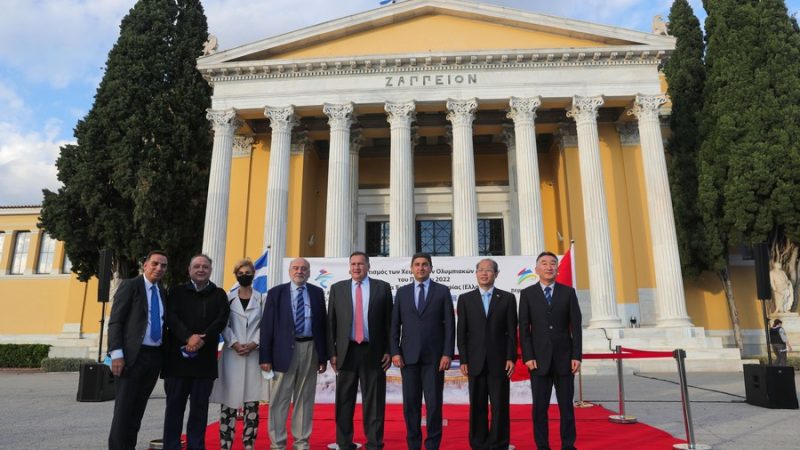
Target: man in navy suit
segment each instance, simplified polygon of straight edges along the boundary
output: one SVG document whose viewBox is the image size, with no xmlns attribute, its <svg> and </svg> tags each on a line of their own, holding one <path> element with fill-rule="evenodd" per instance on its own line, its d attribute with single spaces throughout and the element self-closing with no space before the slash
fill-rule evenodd
<svg viewBox="0 0 800 450">
<path fill-rule="evenodd" d="M 151 251 L 143 263 L 143 274 L 132 279 L 124 280 L 115 294 L 108 326 L 108 348 L 112 363 L 111 369 L 116 378 L 117 384 L 114 413 L 109 438 L 109 449 L 135 450 L 138 433 L 148 400 L 154 388 L 163 364 L 162 346 L 164 330 L 164 311 L 166 292 L 159 283 L 167 268 L 167 255 L 161 251 Z"/>
<path fill-rule="evenodd" d="M 259 358 L 262 371 L 275 371 L 275 377 L 271 382 L 271 392 L 268 431 L 272 449 L 285 449 L 287 441 L 286 423 L 289 405 L 293 401 L 291 428 L 295 450 L 309 449 L 317 374 L 325 371 L 328 357 L 326 347 L 326 315 L 323 289 L 307 283 L 310 273 L 310 263 L 303 258 L 296 258 L 290 263 L 289 272 L 291 282 L 276 286 L 268 291 L 261 327 Z"/>
<path fill-rule="evenodd" d="M 458 301 L 457 340 L 460 358 L 460 370 L 464 376 L 468 376 L 470 405 L 469 438 L 471 448 L 475 450 L 507 450 L 509 446 L 510 426 L 509 410 L 510 390 L 510 376 L 513 372 L 516 359 L 517 309 L 515 296 L 494 286 L 499 271 L 496 261 L 487 258 L 479 261 L 475 268 L 478 288 L 460 295 Z M 491 425 L 489 413 L 489 403 L 491 403 Z"/>
<path fill-rule="evenodd" d="M 582 356 L 582 318 L 575 290 L 571 287 L 555 282 L 558 270 L 557 256 L 549 251 L 538 255 L 535 270 L 541 281 L 521 291 L 520 299 L 519 322 L 523 360 L 530 371 L 534 400 L 533 422 L 535 442 L 539 450 L 549 449 L 548 432 L 548 413 L 550 395 L 554 384 L 560 413 L 560 432 L 563 450 L 575 449 L 576 433 L 573 402 L 574 390 L 574 375 L 580 367 Z"/>
<path fill-rule="evenodd" d="M 455 322 L 452 297 L 447 287 L 429 279 L 432 269 L 431 256 L 426 253 L 417 253 L 412 257 L 411 268 L 415 281 L 398 289 L 392 314 L 391 337 L 392 362 L 401 369 L 404 415 L 407 431 L 407 445 L 409 450 L 422 449 L 421 416 L 422 397 L 424 393 L 427 414 L 427 436 L 424 447 L 428 450 L 438 449 L 442 438 L 442 413 L 444 373 L 450 366 L 454 354 Z"/>
</svg>

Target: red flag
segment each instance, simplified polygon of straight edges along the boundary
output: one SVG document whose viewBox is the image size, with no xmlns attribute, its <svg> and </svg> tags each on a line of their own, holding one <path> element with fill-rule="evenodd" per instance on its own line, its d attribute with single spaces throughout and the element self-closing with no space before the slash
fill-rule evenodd
<svg viewBox="0 0 800 450">
<path fill-rule="evenodd" d="M 573 275 L 572 251 L 574 244 L 571 244 L 569 249 L 559 262 L 558 271 L 556 282 L 575 288 L 575 281 Z"/>
</svg>

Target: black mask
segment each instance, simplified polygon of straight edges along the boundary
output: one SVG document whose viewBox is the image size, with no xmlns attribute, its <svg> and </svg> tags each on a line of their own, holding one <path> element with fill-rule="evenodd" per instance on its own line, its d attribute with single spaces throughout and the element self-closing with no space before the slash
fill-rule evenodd
<svg viewBox="0 0 800 450">
<path fill-rule="evenodd" d="M 237 280 L 240 286 L 245 287 L 247 287 L 251 285 L 254 277 L 254 275 L 248 274 L 244 275 L 237 275 Z"/>
</svg>

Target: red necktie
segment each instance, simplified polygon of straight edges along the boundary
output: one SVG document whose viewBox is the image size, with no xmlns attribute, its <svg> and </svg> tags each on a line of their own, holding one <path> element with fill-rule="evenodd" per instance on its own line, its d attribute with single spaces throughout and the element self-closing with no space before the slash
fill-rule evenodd
<svg viewBox="0 0 800 450">
<path fill-rule="evenodd" d="M 355 308 L 355 334 L 354 332 L 355 341 L 360 344 L 364 341 L 363 316 L 363 302 L 361 282 L 360 281 L 356 283 Z"/>
</svg>

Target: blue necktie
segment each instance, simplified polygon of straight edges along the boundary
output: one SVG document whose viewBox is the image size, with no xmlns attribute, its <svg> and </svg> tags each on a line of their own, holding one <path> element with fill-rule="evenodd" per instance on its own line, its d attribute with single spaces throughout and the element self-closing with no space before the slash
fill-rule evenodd
<svg viewBox="0 0 800 450">
<path fill-rule="evenodd" d="M 420 283 L 419 286 L 419 291 L 417 305 L 418 312 L 422 312 L 425 306 L 425 288 L 424 284 Z"/>
<path fill-rule="evenodd" d="M 485 313 L 488 317 L 488 311 L 490 302 L 491 294 L 490 292 L 487 292 L 483 294 L 483 305 Z"/>
<path fill-rule="evenodd" d="M 304 286 L 302 286 L 297 288 L 297 292 L 295 310 L 295 319 L 296 325 L 295 327 L 296 335 L 303 335 L 305 331 L 305 310 L 304 299 L 303 294 Z"/>
<path fill-rule="evenodd" d="M 548 305 L 551 305 L 552 301 L 552 295 L 551 293 L 552 287 L 548 286 L 544 288 L 544 294 L 547 301 Z"/>
<path fill-rule="evenodd" d="M 155 343 L 159 343 L 162 337 L 159 292 L 156 285 L 151 285 L 150 312 L 150 338 Z"/>
</svg>

